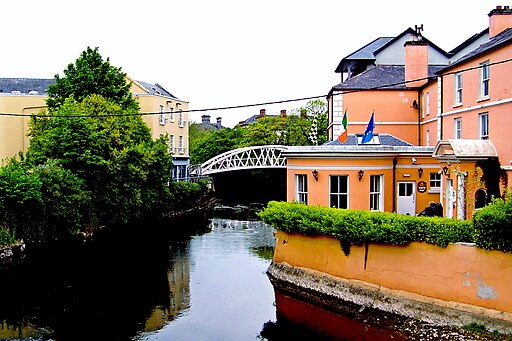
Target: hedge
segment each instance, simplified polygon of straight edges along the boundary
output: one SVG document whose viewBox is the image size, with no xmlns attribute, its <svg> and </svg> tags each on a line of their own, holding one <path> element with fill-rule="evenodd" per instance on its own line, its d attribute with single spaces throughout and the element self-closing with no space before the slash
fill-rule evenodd
<svg viewBox="0 0 512 341">
<path fill-rule="evenodd" d="M 430 243 L 445 248 L 449 243 L 460 242 L 474 242 L 474 229 L 471 221 L 457 220 L 435 217 L 416 217 L 384 212 L 374 212 L 359 210 L 351 210 L 314 206 L 308 206 L 303 204 L 271 201 L 264 210 L 259 212 L 259 217 L 266 223 L 279 230 L 287 232 L 296 232 L 306 235 L 316 235 L 320 234 L 332 236 L 340 240 L 343 249 L 347 255 L 351 245 L 360 245 L 366 242 L 381 243 L 399 245 L 405 245 L 413 241 Z"/>
<path fill-rule="evenodd" d="M 496 199 L 489 205 L 476 211 L 473 217 L 473 220 L 475 232 L 475 242 L 478 247 L 490 250 L 499 250 L 505 252 L 512 252 L 512 195 L 509 194 L 506 199 Z"/>
</svg>

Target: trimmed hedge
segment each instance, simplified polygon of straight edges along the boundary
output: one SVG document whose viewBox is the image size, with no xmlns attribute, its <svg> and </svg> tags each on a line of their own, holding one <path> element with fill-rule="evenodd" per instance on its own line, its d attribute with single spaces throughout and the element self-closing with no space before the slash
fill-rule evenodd
<svg viewBox="0 0 512 341">
<path fill-rule="evenodd" d="M 259 217 L 266 223 L 277 229 L 287 232 L 296 232 L 306 235 L 315 235 L 322 234 L 332 236 L 340 240 L 343 249 L 348 255 L 350 245 L 360 245 L 366 242 L 405 245 L 413 241 L 430 243 L 445 248 L 449 243 L 458 242 L 473 242 L 474 238 L 472 221 L 457 220 L 435 217 L 416 217 L 384 212 L 374 212 L 359 210 L 348 210 L 316 206 L 308 206 L 303 204 L 271 201 L 263 211 L 259 212 Z"/>
<path fill-rule="evenodd" d="M 508 195 L 506 200 L 500 199 L 496 199 L 489 205 L 475 212 L 473 219 L 475 234 L 475 242 L 478 247 L 489 250 L 499 250 L 505 252 L 512 252 L 512 195 Z"/>
</svg>

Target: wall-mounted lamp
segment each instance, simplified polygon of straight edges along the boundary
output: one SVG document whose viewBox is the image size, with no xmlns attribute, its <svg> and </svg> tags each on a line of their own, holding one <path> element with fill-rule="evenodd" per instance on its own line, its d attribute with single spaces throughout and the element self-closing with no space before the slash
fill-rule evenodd
<svg viewBox="0 0 512 341">
<path fill-rule="evenodd" d="M 358 177 L 359 181 L 361 181 L 364 175 L 364 171 L 363 170 L 359 170 L 358 173 Z"/>
<path fill-rule="evenodd" d="M 421 178 L 423 173 L 423 169 L 420 167 L 419 169 L 418 167 L 418 172 L 419 178 Z"/>
<path fill-rule="evenodd" d="M 315 180 L 318 181 L 318 172 L 316 169 L 312 171 L 312 174 Z"/>
<path fill-rule="evenodd" d="M 414 100 L 413 99 L 412 108 L 417 109 L 419 108 L 418 104 L 416 100 Z"/>
<path fill-rule="evenodd" d="M 449 173 L 449 169 L 446 165 L 441 169 L 443 170 L 443 174 L 446 175 L 450 174 Z"/>
</svg>

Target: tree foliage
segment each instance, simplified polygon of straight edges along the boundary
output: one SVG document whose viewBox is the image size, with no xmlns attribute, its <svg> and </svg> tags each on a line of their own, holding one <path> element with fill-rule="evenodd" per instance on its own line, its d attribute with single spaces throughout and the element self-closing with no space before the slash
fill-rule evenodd
<svg viewBox="0 0 512 341">
<path fill-rule="evenodd" d="M 190 152 L 192 164 L 200 164 L 215 156 L 227 151 L 244 147 L 263 145 L 287 145 L 291 146 L 312 145 L 308 138 L 313 118 L 316 114 L 318 121 L 318 143 L 321 144 L 327 142 L 327 106 L 325 102 L 320 100 L 314 100 L 309 102 L 303 107 L 292 111 L 292 113 L 286 117 L 276 116 L 268 116 L 257 119 L 255 122 L 243 127 L 237 126 L 231 129 L 227 128 L 217 131 L 203 131 L 199 129 L 199 124 L 193 123 L 190 127 Z"/>
<path fill-rule="evenodd" d="M 47 106 L 51 112 L 62 105 L 67 98 L 74 97 L 79 103 L 91 95 L 96 94 L 108 99 L 126 109 L 138 109 L 138 103 L 133 98 L 130 91 L 131 84 L 127 83 L 126 74 L 121 69 L 111 65 L 108 57 L 105 61 L 96 48 L 92 49 L 88 47 L 81 54 L 74 64 L 70 63 L 64 71 L 64 77 L 60 77 L 57 73 L 55 76 L 55 84 L 48 86 L 48 93 Z"/>
<path fill-rule="evenodd" d="M 50 119 L 33 117 L 30 123 L 30 132 L 31 142 L 27 155 L 27 161 L 35 165 L 45 164 L 52 160 L 84 181 L 86 188 L 91 194 L 91 204 L 96 222 L 103 224 L 122 222 L 137 218 L 161 208 L 168 196 L 167 185 L 171 160 L 165 138 L 153 140 L 149 129 L 139 116 L 129 115 L 128 111 L 98 95 L 91 95 L 80 103 L 72 98 L 67 99 L 59 108 L 55 109 Z"/>
</svg>

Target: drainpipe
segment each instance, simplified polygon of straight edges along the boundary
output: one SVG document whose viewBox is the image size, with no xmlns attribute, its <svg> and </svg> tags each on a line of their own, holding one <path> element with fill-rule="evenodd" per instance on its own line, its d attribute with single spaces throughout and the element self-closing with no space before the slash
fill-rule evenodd
<svg viewBox="0 0 512 341">
<path fill-rule="evenodd" d="M 418 91 L 418 101 L 417 108 L 418 124 L 418 146 L 421 146 L 421 112 L 420 95 L 421 91 Z"/>
<path fill-rule="evenodd" d="M 393 186 L 392 194 L 393 192 L 392 208 L 392 212 L 396 212 L 396 193 L 397 189 L 396 184 L 396 172 L 397 158 L 395 157 L 393 159 L 392 178 Z"/>
<path fill-rule="evenodd" d="M 441 75 L 440 78 L 440 89 L 441 87 L 440 94 L 440 107 L 441 111 L 440 120 L 441 120 L 440 125 L 440 140 L 444 139 L 443 138 L 443 129 L 444 131 L 443 124 L 443 115 L 444 111 L 443 104 L 444 100 L 443 98 L 444 94 L 443 85 L 443 75 Z"/>
</svg>

